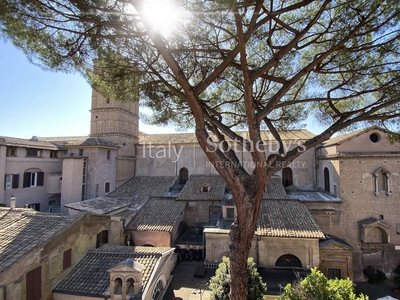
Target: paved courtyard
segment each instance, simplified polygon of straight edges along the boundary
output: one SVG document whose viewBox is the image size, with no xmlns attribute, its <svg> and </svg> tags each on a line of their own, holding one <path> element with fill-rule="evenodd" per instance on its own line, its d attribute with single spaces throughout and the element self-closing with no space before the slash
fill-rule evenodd
<svg viewBox="0 0 400 300">
<path fill-rule="evenodd" d="M 206 286 L 211 277 L 215 275 L 215 269 L 204 269 L 204 265 L 203 262 L 193 261 L 184 261 L 177 264 L 173 272 L 173 278 L 165 295 L 164 296 L 163 300 L 210 300 L 210 292 Z M 387 280 L 381 285 L 372 285 L 366 282 L 357 282 L 356 285 L 357 290 L 369 296 L 369 300 L 374 300 L 386 296 L 391 296 L 397 299 L 400 299 L 400 294 L 393 293 L 393 282 Z M 268 272 L 261 267 L 260 273 L 270 290 L 270 293 L 278 295 L 281 289 L 277 288 L 282 283 L 288 280 L 288 281 L 295 280 L 295 277 L 289 278 L 289 275 L 281 270 L 276 270 L 273 272 Z M 301 277 L 306 276 L 306 274 L 301 274 Z"/>
</svg>

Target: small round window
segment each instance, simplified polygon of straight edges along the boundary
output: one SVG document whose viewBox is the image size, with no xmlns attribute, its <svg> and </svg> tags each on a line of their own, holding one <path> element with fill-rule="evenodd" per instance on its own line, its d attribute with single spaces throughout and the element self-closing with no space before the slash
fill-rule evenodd
<svg viewBox="0 0 400 300">
<path fill-rule="evenodd" d="M 372 133 L 370 136 L 370 138 L 371 142 L 376 143 L 380 141 L 380 135 L 376 133 Z"/>
</svg>

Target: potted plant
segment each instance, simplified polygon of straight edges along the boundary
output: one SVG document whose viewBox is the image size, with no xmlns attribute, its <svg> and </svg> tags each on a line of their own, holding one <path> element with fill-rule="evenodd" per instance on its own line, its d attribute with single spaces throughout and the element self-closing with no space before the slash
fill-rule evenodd
<svg viewBox="0 0 400 300">
<path fill-rule="evenodd" d="M 400 264 L 393 272 L 392 280 L 394 284 L 394 292 L 396 293 L 400 293 Z"/>
</svg>

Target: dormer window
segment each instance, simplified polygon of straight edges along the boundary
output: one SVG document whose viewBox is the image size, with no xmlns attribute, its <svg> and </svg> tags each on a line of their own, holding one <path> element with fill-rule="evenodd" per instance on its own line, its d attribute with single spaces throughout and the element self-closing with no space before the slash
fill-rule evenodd
<svg viewBox="0 0 400 300">
<path fill-rule="evenodd" d="M 211 188 L 210 184 L 203 184 L 201 188 L 201 191 L 205 193 L 210 191 L 210 187 Z"/>
</svg>

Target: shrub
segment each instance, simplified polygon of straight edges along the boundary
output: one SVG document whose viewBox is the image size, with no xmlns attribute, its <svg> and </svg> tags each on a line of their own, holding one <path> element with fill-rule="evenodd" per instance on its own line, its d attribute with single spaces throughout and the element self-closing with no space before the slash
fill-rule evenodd
<svg viewBox="0 0 400 300">
<path fill-rule="evenodd" d="M 394 288 L 398 290 L 400 290 L 400 265 L 398 265 L 396 269 L 393 270 L 393 275 L 394 275 L 392 279 L 392 280 L 394 283 Z"/>
<path fill-rule="evenodd" d="M 368 283 L 376 285 L 382 284 L 386 279 L 387 278 L 384 272 L 371 266 L 369 266 L 363 270 L 363 272 L 368 279 Z"/>
<path fill-rule="evenodd" d="M 285 286 L 284 291 L 278 299 L 283 300 L 320 300 L 324 299 L 331 300 L 369 300 L 368 296 L 362 294 L 356 295 L 353 284 L 349 279 L 327 279 L 320 271 L 315 268 L 313 268 L 308 276 L 300 282 L 296 283 L 293 285 L 289 284 Z"/>
<path fill-rule="evenodd" d="M 212 290 L 211 300 L 230 300 L 230 261 L 228 257 L 223 257 L 221 263 L 220 263 L 215 275 L 210 280 L 209 288 Z M 266 291 L 266 285 L 263 281 L 257 270 L 256 266 L 252 258 L 248 258 L 247 266 L 248 282 L 248 286 L 247 299 L 258 300 L 262 300 L 263 296 Z"/>
</svg>

